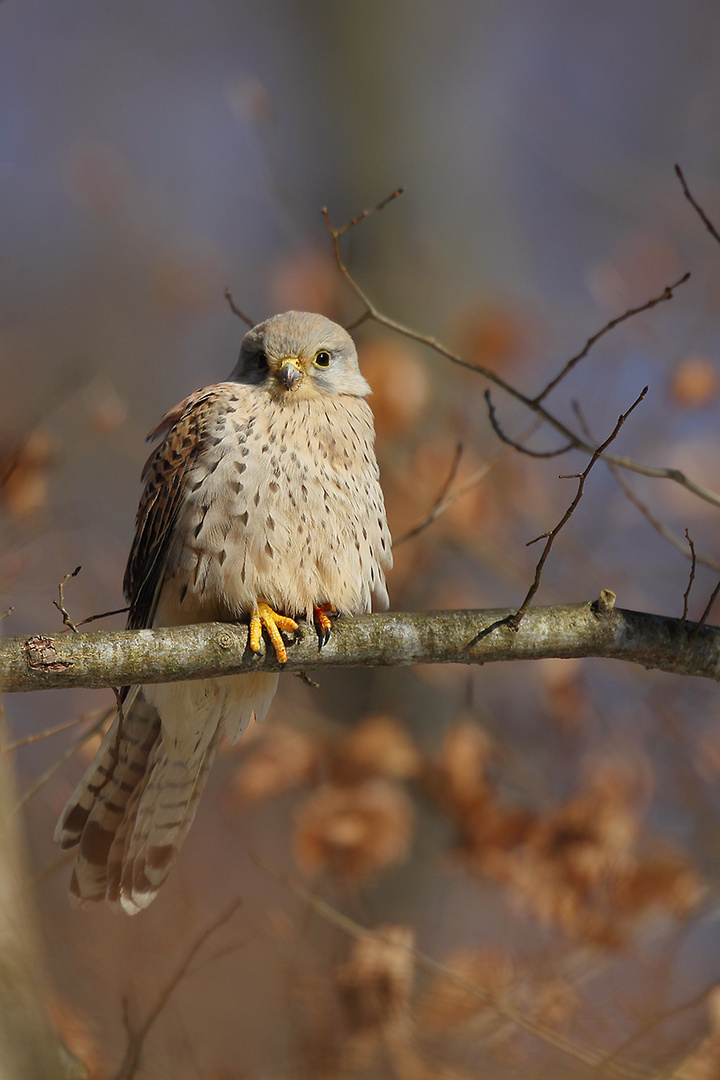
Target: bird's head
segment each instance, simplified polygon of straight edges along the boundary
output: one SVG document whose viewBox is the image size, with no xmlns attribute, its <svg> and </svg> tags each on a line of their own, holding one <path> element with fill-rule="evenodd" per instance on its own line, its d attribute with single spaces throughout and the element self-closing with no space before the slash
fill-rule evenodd
<svg viewBox="0 0 720 1080">
<path fill-rule="evenodd" d="M 230 378 L 239 382 L 268 388 L 276 396 L 293 395 L 297 400 L 322 395 L 345 394 L 362 397 L 370 393 L 370 387 L 359 370 L 355 346 L 350 336 L 342 327 L 319 314 L 291 311 L 273 317 L 257 325 L 247 333 L 242 343 L 239 360 Z"/>
</svg>

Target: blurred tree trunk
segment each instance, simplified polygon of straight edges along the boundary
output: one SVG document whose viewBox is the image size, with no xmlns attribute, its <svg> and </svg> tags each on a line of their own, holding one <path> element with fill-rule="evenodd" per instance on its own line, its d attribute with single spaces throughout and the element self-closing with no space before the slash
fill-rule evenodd
<svg viewBox="0 0 720 1080">
<path fill-rule="evenodd" d="M 35 926 L 35 914 L 28 889 L 23 844 L 17 817 L 13 815 L 15 800 L 15 783 L 7 756 L 0 752 L 0 1080 L 80 1080 L 88 1074 L 64 1047 L 50 1024 L 47 1003 L 47 988 Z M 0 702 L 0 722 L 3 716 Z"/>
</svg>

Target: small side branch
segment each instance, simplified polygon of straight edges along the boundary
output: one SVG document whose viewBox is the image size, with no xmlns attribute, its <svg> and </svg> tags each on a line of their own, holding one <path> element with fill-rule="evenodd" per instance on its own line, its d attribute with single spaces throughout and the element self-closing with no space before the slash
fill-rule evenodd
<svg viewBox="0 0 720 1080">
<path fill-rule="evenodd" d="M 676 164 L 675 171 L 681 183 L 685 197 L 701 219 L 711 236 L 720 244 L 720 235 L 714 225 L 700 205 L 693 196 L 690 191 L 680 165 Z"/>
<path fill-rule="evenodd" d="M 252 319 L 241 311 L 237 306 L 234 301 L 232 294 L 227 287 L 224 292 L 224 296 L 233 314 L 243 321 L 251 329 L 255 324 Z"/>
<path fill-rule="evenodd" d="M 348 232 L 369 216 L 374 214 L 385 208 L 389 203 L 393 201 L 404 193 L 404 188 L 400 187 L 393 192 L 374 206 L 363 210 L 346 224 L 337 230 L 337 236 L 338 238 Z M 323 208 L 322 213 L 328 223 L 329 221 L 327 208 Z"/>
<path fill-rule="evenodd" d="M 395 191 L 389 198 L 358 215 L 341 228 L 333 225 L 327 208 L 322 208 L 322 214 L 332 242 L 335 261 L 339 272 L 361 303 L 363 310 L 351 326 L 356 326 L 367 320 L 372 320 L 405 338 L 425 346 L 456 365 L 480 375 L 521 403 L 568 441 L 571 447 L 593 454 L 594 447 L 544 407 L 541 401 L 528 396 L 487 367 L 468 361 L 443 345 L 433 337 L 414 330 L 383 314 L 353 277 L 343 260 L 340 248 L 340 238 L 371 214 L 385 206 L 397 196 Z M 625 469 L 650 477 L 669 480 L 682 486 L 700 498 L 716 506 L 720 506 L 720 494 L 698 484 L 678 469 L 649 466 L 624 457 L 604 454 L 605 460 Z M 665 293 L 649 302 L 650 307 L 666 298 Z M 671 293 L 681 282 L 668 287 Z"/>
<path fill-rule="evenodd" d="M 77 566 L 74 571 L 67 573 L 58 586 L 58 601 L 53 600 L 54 605 L 62 615 L 64 626 L 68 628 L 76 634 L 78 631 L 77 624 L 72 621 L 68 612 L 65 606 L 64 591 L 65 584 L 72 578 L 76 577 L 81 571 L 81 566 Z"/>
<path fill-rule="evenodd" d="M 429 513 L 424 520 L 412 528 L 393 542 L 395 548 L 399 545 L 418 535 L 431 525 L 442 512 L 443 507 L 447 506 L 447 496 L 457 474 L 463 452 L 463 443 L 458 442 L 448 474 Z"/>
<path fill-rule="evenodd" d="M 622 323 L 673 298 L 674 290 L 689 280 L 691 274 L 687 271 L 673 284 L 666 287 L 661 294 L 647 301 L 638 307 L 629 309 L 621 315 L 614 318 L 588 339 L 583 349 L 567 362 L 557 376 L 548 383 L 545 387 L 533 400 L 539 404 L 570 372 L 590 351 L 599 340 Z"/>
<path fill-rule="evenodd" d="M 700 630 L 705 624 L 720 592 L 720 581 L 718 581 L 697 624 L 694 626 L 691 634 L 692 638 L 696 637 Z"/>
<path fill-rule="evenodd" d="M 149 1011 L 143 1021 L 134 1028 L 130 1021 L 125 1003 L 124 1008 L 124 1021 L 128 1036 L 128 1043 L 123 1062 L 113 1080 L 131 1080 L 136 1075 L 147 1036 L 173 993 L 189 972 L 190 966 L 205 942 L 231 919 L 241 904 L 241 900 L 236 898 L 222 915 L 202 931 L 190 947 L 185 957 L 174 974 L 160 993 L 155 1004 Z"/>
<path fill-rule="evenodd" d="M 495 433 L 500 440 L 520 453 L 535 458 L 551 458 L 561 456 L 575 448 L 577 444 L 572 440 L 559 448 L 549 451 L 538 451 L 530 449 L 518 441 L 514 440 L 503 431 L 497 418 L 496 410 L 492 400 L 490 391 L 486 390 L 484 395 L 488 408 L 488 418 Z"/>
<path fill-rule="evenodd" d="M 696 558 L 695 545 L 686 527 L 685 534 L 690 549 L 691 561 L 688 584 L 685 592 L 683 596 L 683 606 L 682 621 L 687 620 L 689 598 L 695 576 L 696 566 Z"/>
<path fill-rule="evenodd" d="M 715 571 L 720 571 L 720 561 L 709 556 L 700 554 L 695 551 L 694 545 L 690 551 L 684 540 L 656 518 L 628 484 L 621 472 L 615 465 L 606 461 L 607 466 L 626 498 L 640 513 L 658 534 L 684 556 L 690 558 L 695 565 L 703 565 Z M 593 438 L 577 402 L 573 402 L 573 407 L 583 430 L 588 438 Z"/>
<path fill-rule="evenodd" d="M 89 623 L 114 616 L 118 614 L 122 614 L 127 613 L 130 609 L 128 605 L 122 608 L 100 613 L 86 617 L 75 624 L 76 629 Z"/>
<path fill-rule="evenodd" d="M 534 579 L 520 608 L 509 620 L 509 624 L 513 629 L 517 629 L 539 587 L 544 566 L 556 537 L 573 514 L 583 495 L 585 483 L 591 470 L 604 451 L 615 439 L 626 420 L 645 397 L 649 389 L 646 385 L 626 413 L 621 414 L 613 430 L 606 440 L 596 448 L 584 471 L 577 475 L 578 487 L 574 498 L 561 519 L 551 531 L 528 543 L 532 544 L 546 537 L 545 546 L 536 567 Z"/>
</svg>

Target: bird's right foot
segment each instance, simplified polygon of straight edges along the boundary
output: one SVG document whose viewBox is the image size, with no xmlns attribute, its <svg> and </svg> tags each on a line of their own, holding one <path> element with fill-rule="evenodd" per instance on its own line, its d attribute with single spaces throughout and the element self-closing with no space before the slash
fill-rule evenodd
<svg viewBox="0 0 720 1080">
<path fill-rule="evenodd" d="M 275 612 L 266 602 L 258 602 L 251 615 L 249 633 L 249 647 L 253 652 L 258 653 L 262 651 L 262 632 L 264 628 L 276 653 L 277 660 L 281 663 L 287 663 L 287 650 L 281 635 L 281 631 L 288 634 L 294 634 L 298 629 L 298 625 L 293 619 Z"/>
</svg>

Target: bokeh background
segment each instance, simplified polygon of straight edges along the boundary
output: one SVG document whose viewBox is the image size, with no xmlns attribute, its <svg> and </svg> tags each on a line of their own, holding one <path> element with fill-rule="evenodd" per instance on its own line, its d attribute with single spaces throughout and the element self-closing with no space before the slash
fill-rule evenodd
<svg viewBox="0 0 720 1080">
<path fill-rule="evenodd" d="M 646 383 L 650 394 L 617 439 L 617 451 L 646 463 L 676 467 L 720 491 L 720 251 L 684 198 L 672 166 L 678 161 L 708 214 L 720 224 L 720 9 L 714 0 L 464 0 L 265 0 L 4 0 L 0 5 L 0 604 L 5 634 L 58 631 L 57 582 L 81 564 L 64 595 L 75 620 L 119 607 L 148 431 L 175 401 L 232 370 L 244 329 L 222 296 L 226 286 L 253 320 L 296 306 L 352 322 L 361 308 L 336 271 L 320 207 L 339 225 L 404 185 L 406 193 L 343 239 L 349 268 L 383 310 L 533 394 L 608 320 L 658 294 L 687 269 L 693 275 L 672 300 L 608 334 L 549 401 L 560 416 L 603 439 Z M 138 1026 L 194 941 L 235 896 L 243 905 L 193 963 L 150 1032 L 138 1075 L 157 1078 L 584 1076 L 606 1055 L 617 1075 L 715 1075 L 720 855 L 718 700 L 716 686 L 593 660 L 486 667 L 326 674 L 317 692 L 288 676 L 266 725 L 219 759 L 182 857 L 155 905 L 138 918 L 70 908 L 51 830 L 96 743 L 59 758 L 113 701 L 109 693 L 72 692 L 6 696 L 6 743 L 83 716 L 84 724 L 14 752 L 57 1024 L 97 1078 L 114 1076 L 128 1040 L 122 1010 Z M 530 461 L 501 446 L 488 425 L 482 379 L 368 323 L 356 335 L 377 418 L 378 450 L 394 536 L 424 521 L 445 483 L 460 439 L 464 450 L 450 491 L 466 490 L 429 529 L 399 545 L 389 587 L 395 609 L 510 606 L 523 599 L 539 552 L 525 543 L 554 525 L 572 497 L 582 456 Z M 664 539 L 601 466 L 546 568 L 538 603 L 582 602 L 611 587 L 623 606 L 681 616 L 689 572 L 687 552 Z M 625 474 L 644 507 L 681 541 L 687 527 L 700 556 L 719 561 L 718 510 L 671 483 Z M 481 992 L 423 970 L 406 949 L 362 946 L 272 872 L 286 873 L 351 917 L 451 966 Z M 560 1046 L 483 1005 L 483 993 L 562 1034 Z M 698 564 L 688 609 L 702 612 L 719 572 Z M 532 423 L 517 404 L 494 394 L 505 430 L 519 437 Z M 533 446 L 555 446 L 551 432 L 536 433 Z"/>
</svg>

